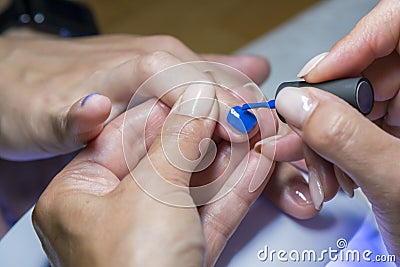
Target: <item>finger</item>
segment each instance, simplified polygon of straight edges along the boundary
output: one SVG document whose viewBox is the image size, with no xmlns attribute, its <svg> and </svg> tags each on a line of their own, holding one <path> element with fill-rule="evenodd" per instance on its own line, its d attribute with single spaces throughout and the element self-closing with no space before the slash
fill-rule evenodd
<svg viewBox="0 0 400 267">
<path fill-rule="evenodd" d="M 255 150 L 260 152 L 265 156 L 276 161 L 283 161 L 287 162 L 296 161 L 300 160 L 304 158 L 303 151 L 303 143 L 300 137 L 287 126 L 289 125 L 281 123 L 280 121 L 279 126 L 278 134 L 261 140 L 255 145 Z"/>
<path fill-rule="evenodd" d="M 382 128 L 387 132 L 397 137 L 400 137 L 400 95 L 398 92 L 397 95 L 389 103 L 386 116 L 384 118 Z"/>
<path fill-rule="evenodd" d="M 193 84 L 188 87 L 182 96 L 175 105 L 162 128 L 161 133 L 150 148 L 148 154 L 141 160 L 136 168 L 131 171 L 131 175 L 139 186 L 146 192 L 154 198 L 164 203 L 175 206 L 193 206 L 194 203 L 189 194 L 188 188 L 191 174 L 201 162 L 210 144 L 211 137 L 213 133 L 215 125 L 215 121 L 218 114 L 218 107 L 215 100 L 215 88 L 211 85 Z M 132 183 L 131 179 L 126 179 L 122 182 L 126 184 Z"/>
<path fill-rule="evenodd" d="M 309 82 L 313 83 L 350 76 L 357 75 L 369 66 L 375 59 L 388 55 L 394 51 L 398 45 L 399 38 L 400 18 L 398 15 L 400 8 L 400 2 L 395 0 L 390 0 L 386 1 L 382 1 L 368 14 L 363 18 L 349 34 L 334 46 L 326 57 L 312 68 L 307 70 L 303 70 L 301 75 Z"/>
<path fill-rule="evenodd" d="M 300 171 L 302 172 L 306 172 L 307 173 L 308 171 L 306 163 L 304 159 L 299 160 L 295 161 L 289 162 Z"/>
<path fill-rule="evenodd" d="M 231 178 L 234 171 L 237 171 L 237 167 L 239 164 L 246 156 L 252 148 L 254 148 L 254 144 L 259 140 L 262 135 L 263 127 L 266 125 L 261 125 L 259 132 L 247 142 L 237 143 L 231 143 L 224 140 L 218 144 L 216 155 L 211 165 L 204 170 L 193 174 L 191 181 L 191 193 L 193 198 L 198 205 L 203 205 L 207 203 L 212 199 L 216 199 L 226 193 L 226 192 L 220 189 L 231 179 L 230 183 L 234 183 Z M 260 177 L 260 179 L 252 181 L 250 190 L 254 190 L 261 185 L 266 177 Z M 205 187 L 206 185 L 211 189 L 209 194 L 205 194 L 203 189 L 198 191 L 196 187 Z M 256 153 L 261 153 L 255 149 Z"/>
<path fill-rule="evenodd" d="M 334 167 L 333 165 L 334 172 L 338 182 L 343 191 L 350 197 L 352 198 L 354 195 L 354 190 L 356 187 L 356 186 L 351 178 L 335 165 Z"/>
<path fill-rule="evenodd" d="M 354 180 L 354 182 L 362 188 L 366 194 L 372 196 L 372 199 L 382 199 L 377 190 L 385 188 L 389 191 L 393 189 L 387 187 L 388 184 L 396 184 L 398 179 L 394 173 L 398 165 L 396 159 L 400 157 L 399 139 L 387 134 L 342 100 L 326 92 L 312 88 L 297 89 L 286 88 L 277 96 L 277 109 L 296 130 L 301 135 L 303 140 L 308 146 L 322 157 L 336 165 Z"/>
<path fill-rule="evenodd" d="M 201 171 L 194 173 L 191 179 L 191 187 L 196 187 L 205 185 L 210 183 L 220 178 L 222 184 L 226 181 L 242 159 L 247 154 L 249 150 L 249 146 L 244 143 L 237 144 L 233 144 L 223 140 L 218 144 L 217 148 L 217 152 L 212 164 L 205 169 Z"/>
<path fill-rule="evenodd" d="M 307 166 L 308 171 L 309 185 L 310 194 L 316 209 L 320 210 L 324 201 L 327 201 L 333 198 L 336 194 L 338 190 L 339 186 L 335 176 L 332 164 L 321 157 L 308 147 L 308 146 L 304 145 L 304 155 Z"/>
<path fill-rule="evenodd" d="M 275 168 L 273 173 L 267 186 L 263 193 L 263 196 L 268 199 L 284 212 L 298 219 L 307 219 L 312 217 L 319 212 L 314 206 L 313 200 L 312 200 L 308 184 L 301 173 L 289 163 L 278 163 Z"/>
<path fill-rule="evenodd" d="M 204 54 L 200 56 L 205 60 L 212 61 L 222 63 L 230 66 L 237 69 L 250 77 L 256 84 L 260 84 L 266 80 L 268 76 L 270 71 L 270 67 L 268 61 L 264 58 L 258 56 L 244 55 L 231 55 L 225 56 L 227 55 L 208 54 Z"/>
<path fill-rule="evenodd" d="M 397 93 L 400 87 L 400 56 L 397 52 L 393 52 L 393 53 L 383 58 L 380 58 L 376 60 L 369 66 L 363 71 L 363 76 L 368 78 L 372 84 L 374 91 L 374 97 L 375 101 L 386 101 L 392 99 Z"/>
<path fill-rule="evenodd" d="M 112 35 L 96 36 L 96 38 L 90 37 L 80 38 L 76 40 L 77 42 L 90 44 L 89 48 L 91 50 L 95 49 L 96 52 L 100 52 L 117 51 L 122 52 L 135 51 L 147 53 L 152 53 L 156 51 L 164 51 L 173 55 L 184 61 L 195 61 L 200 60 L 200 57 L 190 49 L 181 41 L 175 37 L 166 35 L 137 36 L 133 35 L 119 34 L 121 35 Z"/>
<path fill-rule="evenodd" d="M 108 124 L 100 135 L 81 152 L 72 162 L 76 165 L 84 164 L 89 165 L 96 164 L 104 167 L 116 175 L 120 180 L 129 173 L 128 166 L 134 168 L 137 164 L 146 153 L 148 148 L 154 141 L 169 111 L 169 108 L 154 99 L 152 99 L 131 109 Z"/>
<path fill-rule="evenodd" d="M 106 73 L 99 72 L 91 78 L 90 85 L 113 92 L 113 108 L 109 120 L 124 111 L 130 100 L 129 107 L 135 106 L 137 103 L 141 103 L 144 99 L 155 97 L 164 102 L 167 106 L 172 107 L 185 90 L 187 84 L 196 83 L 202 83 L 209 84 L 210 82 L 218 84 L 216 88 L 220 112 L 218 120 L 220 125 L 216 131 L 222 138 L 236 142 L 242 142 L 248 139 L 247 135 L 239 132 L 232 127 L 226 120 L 227 114 L 232 106 L 236 106 L 248 101 L 260 101 L 264 98 L 258 87 L 247 77 L 230 68 L 204 62 L 184 64 L 177 58 L 173 55 L 163 51 L 159 51 L 151 54 L 144 55 L 134 60 L 131 60 Z M 129 100 L 126 96 L 126 92 L 131 92 L 133 97 Z M 257 113 L 268 113 L 268 111 L 264 110 Z"/>
<path fill-rule="evenodd" d="M 120 116 L 111 123 L 107 125 L 100 135 L 59 173 L 51 182 L 42 195 L 35 208 L 33 216 L 35 227 L 40 233 L 55 233 L 66 226 L 59 224 L 55 225 L 47 221 L 48 216 L 53 217 L 56 223 L 58 218 L 61 222 L 68 222 L 70 212 L 74 212 L 75 216 L 84 220 L 91 214 L 102 215 L 108 205 L 103 206 L 106 202 L 99 201 L 98 196 L 104 196 L 116 189 L 120 183 L 120 179 L 128 173 L 122 146 L 122 127 L 126 128 L 130 134 L 126 136 L 127 152 L 136 155 L 135 161 L 139 161 L 146 151 L 143 140 L 147 138 L 147 143 L 151 143 L 156 134 L 152 133 L 145 136 L 145 131 L 139 129 L 136 125 L 144 125 L 152 106 L 156 110 L 150 116 L 153 126 L 160 126 L 166 115 L 167 111 L 163 107 L 158 105 L 154 106 L 156 100 L 150 100 L 130 110 L 133 115 L 124 120 L 124 116 Z M 83 225 L 69 225 L 69 232 L 82 230 Z M 157 127 L 150 127 L 149 131 L 158 131 Z M 52 251 L 53 248 L 46 247 L 46 251 Z M 82 205 L 85 200 L 87 205 Z M 44 240 L 44 235 L 39 235 Z M 61 213 L 59 206 L 63 208 Z"/>
<path fill-rule="evenodd" d="M 82 146 L 82 145 L 87 143 L 98 135 L 102 130 L 111 110 L 111 103 L 108 98 L 97 93 L 92 93 L 83 98 L 72 105 L 65 117 L 57 118 L 59 119 L 58 124 L 60 129 L 58 129 L 60 134 L 65 134 L 68 136 L 60 137 L 59 140 L 65 140 L 72 143 L 71 149 L 74 149 L 78 145 Z M 66 129 L 62 129 L 62 127 L 66 127 Z"/>
<path fill-rule="evenodd" d="M 374 121 L 380 119 L 381 119 L 387 114 L 387 110 L 389 102 L 390 101 L 387 101 L 383 102 L 374 102 L 373 108 L 372 109 L 370 113 L 366 116 L 369 120 Z"/>
<path fill-rule="evenodd" d="M 213 266 L 229 238 L 245 216 L 251 206 L 261 193 L 263 188 L 269 179 L 264 179 L 268 176 L 273 166 L 273 162 L 260 154 L 252 150 L 242 161 L 232 175 L 233 180 L 239 181 L 234 186 L 229 193 L 215 202 L 204 206 L 199 209 L 203 226 L 206 243 L 207 266 Z M 259 180 L 260 176 L 264 182 L 255 190 L 249 190 L 254 180 Z M 232 187 L 232 185 L 227 184 L 226 186 Z"/>
</svg>

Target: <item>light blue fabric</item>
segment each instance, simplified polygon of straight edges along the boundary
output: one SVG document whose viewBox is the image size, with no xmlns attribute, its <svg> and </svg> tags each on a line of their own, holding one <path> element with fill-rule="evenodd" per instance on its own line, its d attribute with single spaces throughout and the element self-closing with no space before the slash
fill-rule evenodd
<svg viewBox="0 0 400 267">
<path fill-rule="evenodd" d="M 49 266 L 39 240 L 35 233 L 32 225 L 31 218 L 33 207 L 19 220 L 0 242 L 0 267 L 42 267 Z"/>
</svg>

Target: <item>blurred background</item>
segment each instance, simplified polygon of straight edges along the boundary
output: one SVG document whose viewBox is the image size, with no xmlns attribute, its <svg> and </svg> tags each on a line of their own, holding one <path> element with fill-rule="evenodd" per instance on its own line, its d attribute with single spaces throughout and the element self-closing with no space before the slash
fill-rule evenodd
<svg viewBox="0 0 400 267">
<path fill-rule="evenodd" d="M 177 37 L 195 51 L 201 53 L 230 53 L 241 47 L 315 3 L 320 0 L 208 0 L 196 1 L 178 0 L 85 0 L 84 2 L 90 6 L 96 18 L 101 33 L 128 33 L 144 35 L 157 34 L 168 34 Z"/>
</svg>

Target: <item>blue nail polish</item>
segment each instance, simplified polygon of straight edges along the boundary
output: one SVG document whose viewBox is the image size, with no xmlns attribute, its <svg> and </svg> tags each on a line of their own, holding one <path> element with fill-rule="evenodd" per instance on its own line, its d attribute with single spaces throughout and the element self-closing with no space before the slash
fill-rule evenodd
<svg viewBox="0 0 400 267">
<path fill-rule="evenodd" d="M 255 115 L 239 106 L 233 106 L 227 116 L 227 120 L 230 125 L 237 130 L 242 133 L 246 133 L 248 132 L 256 125 L 257 121 Z"/>
<path fill-rule="evenodd" d="M 84 105 L 87 101 L 88 99 L 95 95 L 101 95 L 99 93 L 95 92 L 96 93 L 92 93 L 88 95 L 84 98 L 83 99 L 81 102 L 81 106 L 85 106 Z"/>
<path fill-rule="evenodd" d="M 255 115 L 246 109 L 263 108 L 271 108 L 269 109 L 275 108 L 275 100 L 271 100 L 267 102 L 251 103 L 244 104 L 243 106 L 233 106 L 227 116 L 227 120 L 230 125 L 234 128 L 242 133 L 246 133 L 250 131 L 256 125 L 257 121 Z"/>
</svg>

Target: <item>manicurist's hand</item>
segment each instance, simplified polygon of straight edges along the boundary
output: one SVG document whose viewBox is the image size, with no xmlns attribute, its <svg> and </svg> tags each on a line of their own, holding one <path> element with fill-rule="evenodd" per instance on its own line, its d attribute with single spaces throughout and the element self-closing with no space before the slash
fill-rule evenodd
<svg viewBox="0 0 400 267">
<path fill-rule="evenodd" d="M 155 36 L 145 37 L 120 35 L 70 39 L 54 39 L 42 36 L 32 37 L 0 37 L 0 66 L 2 77 L 0 84 L 0 157 L 13 160 L 27 160 L 50 157 L 79 149 L 99 134 L 106 123 L 125 111 L 132 96 L 141 84 L 152 75 L 166 68 L 183 62 L 201 60 L 212 60 L 230 65 L 243 71 L 257 82 L 263 81 L 268 74 L 268 64 L 264 59 L 250 56 L 236 56 L 232 57 L 212 55 L 199 56 L 175 38 L 167 36 Z M 164 92 L 159 91 L 149 91 L 148 96 L 160 97 Z M 174 104 L 179 94 L 164 102 L 170 107 Z"/>
<path fill-rule="evenodd" d="M 191 178 L 207 180 L 220 167 L 213 165 L 202 171 L 200 160 L 208 157 L 208 150 L 220 111 L 216 98 L 216 91 L 213 86 L 195 84 L 188 87 L 169 113 L 169 108 L 153 99 L 133 108 L 109 123 L 95 140 L 88 145 L 68 166 L 55 177 L 37 203 L 33 215 L 33 223 L 52 264 L 57 266 L 194 266 L 213 265 L 227 240 L 262 190 L 272 162 L 254 150 L 247 153 L 234 168 L 225 171 L 229 174 L 224 183 L 204 190 L 199 186 L 198 196 L 209 196 L 211 201 L 205 201 L 201 208 L 197 208 L 196 193 L 188 188 Z M 212 196 L 227 188 L 227 195 L 212 202 Z M 222 160 L 224 156 L 221 148 L 216 158 Z M 145 125 L 143 130 L 138 125 Z M 191 175 L 196 171 L 197 177 Z"/>
<path fill-rule="evenodd" d="M 325 190 L 331 190 L 331 183 L 337 180 L 342 187 L 351 196 L 355 185 L 361 188 L 371 203 L 385 243 L 390 252 L 400 256 L 400 232 L 399 228 L 400 216 L 400 180 L 399 176 L 400 168 L 399 162 L 400 156 L 400 139 L 384 131 L 342 100 L 323 91 L 312 88 L 284 88 L 276 100 L 277 108 L 298 135 L 302 138 L 304 145 L 304 156 L 308 164 L 310 181 L 317 181 L 316 186 L 310 184 L 310 188 L 315 188 L 313 200 L 324 201 Z"/>
<path fill-rule="evenodd" d="M 351 77 L 361 75 L 369 79 L 374 87 L 375 101 L 373 110 L 367 117 L 389 133 L 398 137 L 400 136 L 400 97 L 399 93 L 400 87 L 400 2 L 395 0 L 382 0 L 370 13 L 366 15 L 346 37 L 341 40 L 328 52 L 317 56 L 313 59 L 300 71 L 299 76 L 312 83 L 334 79 Z"/>
<path fill-rule="evenodd" d="M 317 208 L 336 190 L 338 184 L 352 197 L 354 187 L 359 186 L 370 200 L 385 243 L 391 253 L 400 256 L 400 232 L 399 228 L 400 218 L 400 181 L 399 177 L 400 143 L 400 98 L 399 94 L 400 80 L 400 2 L 395 0 L 384 0 L 357 24 L 353 31 L 333 47 L 331 51 L 318 56 L 312 60 L 300 71 L 299 76 L 304 78 L 309 82 L 320 82 L 333 79 L 362 75 L 369 79 L 373 84 L 375 96 L 375 104 L 371 113 L 366 118 L 342 100 L 330 94 L 314 88 L 286 88 L 279 93 L 276 100 L 277 109 L 293 130 L 275 142 L 277 153 L 282 161 L 290 161 L 300 155 L 304 156 L 308 166 L 310 181 L 310 193 Z M 302 143 L 294 137 L 294 132 L 302 139 Z M 262 152 L 267 155 L 267 145 Z M 297 144 L 289 148 L 288 143 Z"/>
</svg>

